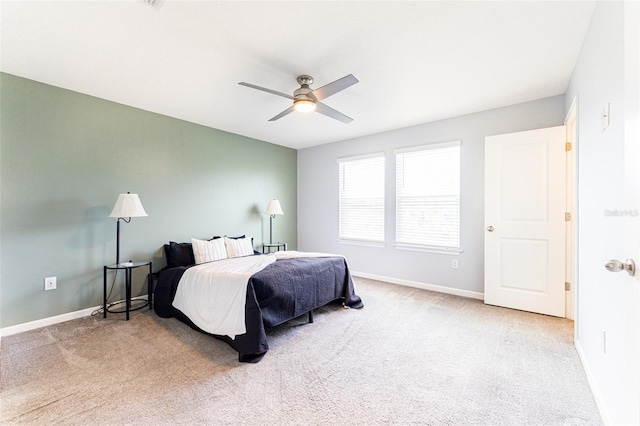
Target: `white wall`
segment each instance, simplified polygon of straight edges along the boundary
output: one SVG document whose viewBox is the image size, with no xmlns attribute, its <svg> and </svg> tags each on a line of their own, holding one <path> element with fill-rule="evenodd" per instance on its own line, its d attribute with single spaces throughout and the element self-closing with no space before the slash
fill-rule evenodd
<svg viewBox="0 0 640 426">
<path fill-rule="evenodd" d="M 483 292 L 484 196 L 484 136 L 562 125 L 564 118 L 564 97 L 557 96 L 540 100 L 387 132 L 345 141 L 298 150 L 298 249 L 305 251 L 317 251 L 342 254 L 346 256 L 353 271 L 417 283 L 441 286 L 459 290 L 458 294 L 481 296 Z M 461 247 L 463 251 L 459 256 L 459 270 L 451 269 L 451 260 L 455 256 L 411 251 L 397 250 L 392 246 L 395 241 L 395 163 L 393 149 L 452 140 L 461 140 Z M 381 151 L 386 153 L 386 190 L 385 248 L 338 244 L 338 175 L 337 158 Z"/>
<path fill-rule="evenodd" d="M 640 424 L 640 413 L 637 341 L 640 336 L 629 339 L 627 333 L 630 297 L 637 299 L 637 288 L 634 296 L 625 291 L 627 275 L 607 272 L 603 266 L 609 259 L 635 257 L 625 250 L 625 221 L 633 218 L 608 215 L 606 211 L 625 210 L 625 97 L 639 78 L 625 75 L 625 44 L 633 40 L 624 38 L 632 27 L 625 28 L 625 9 L 631 7 L 632 3 L 614 2 L 598 2 L 565 98 L 566 109 L 577 96 L 578 203 L 578 301 L 576 342 L 605 423 L 619 425 Z M 610 102 L 610 126 L 603 132 L 600 119 L 602 107 Z M 606 351 L 602 348 L 602 331 L 606 332 Z M 635 360 L 629 360 L 629 354 L 634 354 Z"/>
</svg>

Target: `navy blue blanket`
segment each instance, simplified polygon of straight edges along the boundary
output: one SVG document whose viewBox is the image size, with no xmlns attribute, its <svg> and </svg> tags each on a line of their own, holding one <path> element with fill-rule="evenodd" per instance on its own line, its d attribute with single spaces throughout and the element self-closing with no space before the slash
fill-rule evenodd
<svg viewBox="0 0 640 426">
<path fill-rule="evenodd" d="M 349 308 L 363 308 L 362 300 L 355 294 L 353 281 L 344 259 L 339 257 L 324 257 L 322 258 L 302 258 L 278 260 L 252 276 L 247 285 L 245 316 L 247 332 L 232 339 L 227 336 L 211 335 L 226 342 L 239 352 L 239 362 L 259 362 L 269 349 L 265 329 L 278 325 L 339 299 Z M 203 332 L 180 311 L 171 305 L 180 279 L 189 266 L 165 269 L 158 274 L 158 281 L 154 293 L 154 309 L 160 317 L 175 317 L 197 330 Z"/>
</svg>

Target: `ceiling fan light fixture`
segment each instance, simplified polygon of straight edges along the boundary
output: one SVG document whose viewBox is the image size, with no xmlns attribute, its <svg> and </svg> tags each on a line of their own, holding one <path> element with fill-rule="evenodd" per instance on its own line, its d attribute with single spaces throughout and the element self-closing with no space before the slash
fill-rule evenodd
<svg viewBox="0 0 640 426">
<path fill-rule="evenodd" d="M 299 112 L 310 112 L 315 110 L 316 106 L 315 102 L 309 99 L 298 99 L 294 101 L 294 109 Z"/>
<path fill-rule="evenodd" d="M 268 120 L 270 122 L 275 121 L 293 112 L 304 112 L 306 113 L 314 111 L 331 118 L 347 124 L 354 120 L 321 102 L 325 99 L 359 82 L 352 74 L 346 76 L 325 85 L 317 89 L 312 89 L 309 87 L 313 82 L 313 77 L 306 75 L 302 75 L 297 78 L 297 82 L 301 86 L 293 92 L 293 96 L 270 89 L 243 82 L 237 84 L 255 89 L 289 99 L 294 103 L 285 110 Z"/>
</svg>

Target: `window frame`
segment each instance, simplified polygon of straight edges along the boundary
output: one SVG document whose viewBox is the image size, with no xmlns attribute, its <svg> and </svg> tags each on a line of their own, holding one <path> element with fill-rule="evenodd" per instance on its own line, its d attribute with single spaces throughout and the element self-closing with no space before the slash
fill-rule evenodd
<svg viewBox="0 0 640 426">
<path fill-rule="evenodd" d="M 386 247 L 385 229 L 386 213 L 386 193 L 385 189 L 386 185 L 386 157 L 385 152 L 374 152 L 374 153 L 338 158 L 336 161 L 338 165 L 338 235 L 337 242 L 341 244 L 345 244 L 365 246 L 376 247 Z M 357 161 L 366 160 L 369 159 L 382 159 L 382 173 L 381 184 L 382 196 L 380 197 L 382 202 L 381 222 L 382 228 L 382 239 L 353 238 L 341 236 L 342 226 L 341 218 L 342 204 L 343 197 L 341 184 L 344 178 L 342 164 Z"/>
<path fill-rule="evenodd" d="M 401 250 L 405 250 L 454 255 L 458 255 L 463 251 L 461 248 L 461 230 L 462 226 L 461 221 L 461 169 L 460 165 L 461 159 L 461 148 L 462 144 L 460 140 L 445 142 L 435 143 L 397 149 L 394 150 L 394 159 L 396 168 L 395 181 L 395 201 L 396 205 L 395 212 L 395 239 L 394 248 Z M 398 166 L 399 156 L 407 153 L 449 148 L 458 147 L 458 164 L 457 219 L 457 245 L 422 244 L 403 241 L 398 241 L 399 231 L 400 227 L 401 192 L 399 188 L 399 176 L 400 171 Z"/>
</svg>

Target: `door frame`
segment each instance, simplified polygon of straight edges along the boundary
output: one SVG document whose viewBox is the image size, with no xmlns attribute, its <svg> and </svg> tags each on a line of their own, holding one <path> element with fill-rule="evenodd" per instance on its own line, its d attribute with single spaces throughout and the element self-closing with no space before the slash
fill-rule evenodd
<svg viewBox="0 0 640 426">
<path fill-rule="evenodd" d="M 565 276 L 566 282 L 570 283 L 569 289 L 566 293 L 565 312 L 565 318 L 576 321 L 578 317 L 577 312 L 579 308 L 578 303 L 578 292 L 579 290 L 577 262 L 578 256 L 578 236 L 577 232 L 578 226 L 578 197 L 577 199 L 578 177 L 577 150 L 578 146 L 577 123 L 578 123 L 577 96 L 573 99 L 565 118 L 564 122 L 567 134 L 566 142 L 571 143 L 571 149 L 566 151 L 567 161 L 566 191 L 567 197 L 566 211 L 571 215 L 571 220 L 566 223 Z M 578 326 L 574 323 L 574 337 L 577 341 Z"/>
</svg>

